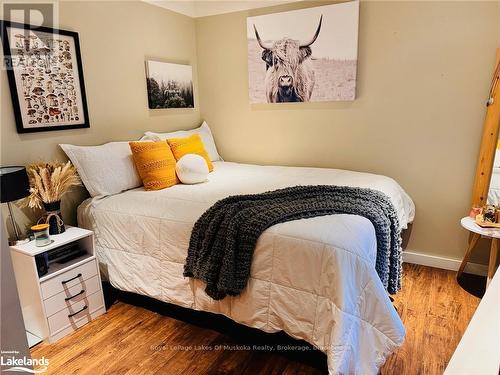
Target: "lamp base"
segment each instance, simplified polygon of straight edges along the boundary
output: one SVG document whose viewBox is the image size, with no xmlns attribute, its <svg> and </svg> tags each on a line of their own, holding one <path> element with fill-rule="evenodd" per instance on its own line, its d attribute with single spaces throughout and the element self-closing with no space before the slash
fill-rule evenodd
<svg viewBox="0 0 500 375">
<path fill-rule="evenodd" d="M 31 241 L 30 240 L 29 238 L 25 238 L 27 239 L 14 240 L 10 240 L 9 238 L 9 246 L 16 246 L 25 244 Z"/>
</svg>

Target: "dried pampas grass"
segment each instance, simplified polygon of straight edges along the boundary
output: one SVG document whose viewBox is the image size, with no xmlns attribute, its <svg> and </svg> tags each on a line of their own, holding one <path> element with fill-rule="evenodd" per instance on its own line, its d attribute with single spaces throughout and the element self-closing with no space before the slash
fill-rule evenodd
<svg viewBox="0 0 500 375">
<path fill-rule="evenodd" d="M 60 201 L 62 196 L 69 191 L 74 186 L 81 186 L 81 181 L 74 166 L 69 161 L 65 163 L 58 162 L 40 163 L 34 163 L 26 167 L 30 182 L 30 195 L 24 199 L 23 205 L 32 208 L 42 208 L 42 203 L 50 203 Z"/>
</svg>

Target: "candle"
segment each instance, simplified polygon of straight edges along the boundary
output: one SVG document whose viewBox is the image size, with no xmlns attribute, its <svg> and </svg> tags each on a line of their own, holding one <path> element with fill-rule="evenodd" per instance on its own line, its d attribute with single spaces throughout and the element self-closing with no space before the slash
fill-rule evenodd
<svg viewBox="0 0 500 375">
<path fill-rule="evenodd" d="M 49 233 L 49 225 L 47 224 L 37 224 L 39 225 L 32 226 L 31 229 L 33 231 L 35 238 L 35 245 L 39 247 L 45 246 L 50 244 L 52 242 L 51 241 Z"/>
</svg>

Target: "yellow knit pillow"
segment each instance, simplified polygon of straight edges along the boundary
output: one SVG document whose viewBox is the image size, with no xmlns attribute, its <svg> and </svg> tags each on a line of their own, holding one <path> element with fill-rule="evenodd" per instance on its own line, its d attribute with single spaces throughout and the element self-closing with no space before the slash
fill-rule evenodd
<svg viewBox="0 0 500 375">
<path fill-rule="evenodd" d="M 186 138 L 172 138 L 167 140 L 169 146 L 176 160 L 178 160 L 183 156 L 187 154 L 196 154 L 202 156 L 206 160 L 209 172 L 213 171 L 213 165 L 205 148 L 199 134 L 194 134 Z"/>
<path fill-rule="evenodd" d="M 173 186 L 179 182 L 176 175 L 175 170 L 176 161 L 167 143 L 165 142 L 128 142 L 133 155 L 133 159 L 144 186 L 145 190 L 159 190 Z"/>
</svg>

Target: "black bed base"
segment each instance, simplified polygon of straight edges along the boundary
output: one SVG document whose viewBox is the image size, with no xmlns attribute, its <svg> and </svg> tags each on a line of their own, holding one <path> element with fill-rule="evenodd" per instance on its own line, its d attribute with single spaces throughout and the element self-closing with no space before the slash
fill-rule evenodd
<svg viewBox="0 0 500 375">
<path fill-rule="evenodd" d="M 326 355 L 305 341 L 295 339 L 283 332 L 268 333 L 239 324 L 222 315 L 188 309 L 164 302 L 145 296 L 119 290 L 111 286 L 110 282 L 103 282 L 103 287 L 106 309 L 118 301 L 143 308 L 200 327 L 216 331 L 230 338 L 234 345 L 265 346 L 271 348 L 270 352 L 285 356 L 291 360 L 302 363 L 315 368 L 323 374 L 327 374 L 327 360 Z M 278 350 L 279 346 L 288 348 L 286 350 Z M 299 348 L 294 350 L 290 348 Z"/>
</svg>

